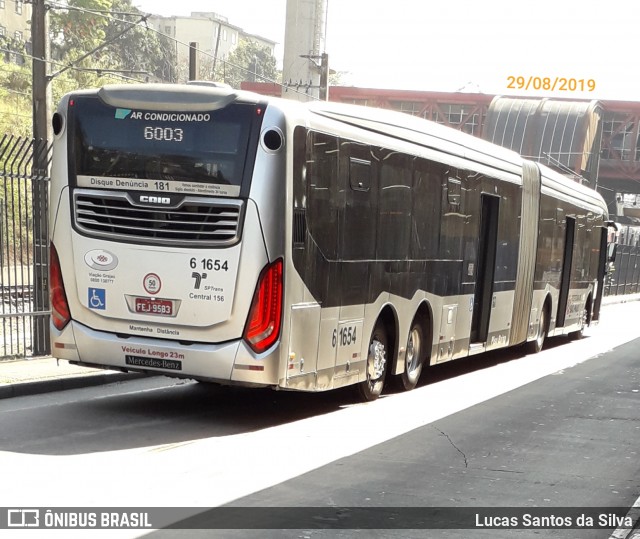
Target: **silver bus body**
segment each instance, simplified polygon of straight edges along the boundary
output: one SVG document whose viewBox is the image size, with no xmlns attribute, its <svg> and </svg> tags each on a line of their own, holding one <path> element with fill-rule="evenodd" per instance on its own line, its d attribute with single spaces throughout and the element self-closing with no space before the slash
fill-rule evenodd
<svg viewBox="0 0 640 539">
<path fill-rule="evenodd" d="M 132 85 L 65 95 L 56 113 L 51 192 L 52 272 L 52 354 L 82 365 L 155 373 L 219 383 L 317 391 L 355 384 L 365 387 L 365 398 L 376 398 L 386 377 L 403 376 L 408 390 L 415 385 L 415 368 L 522 343 L 539 350 L 546 336 L 577 334 L 598 315 L 607 209 L 599 194 L 504 149 L 456 131 L 400 113 L 322 103 L 307 105 L 230 90 L 188 85 Z"/>
</svg>

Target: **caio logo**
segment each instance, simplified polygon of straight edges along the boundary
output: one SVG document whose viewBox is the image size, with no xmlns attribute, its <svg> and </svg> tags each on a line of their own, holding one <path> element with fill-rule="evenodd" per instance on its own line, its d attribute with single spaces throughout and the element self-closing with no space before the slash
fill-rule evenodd
<svg viewBox="0 0 640 539">
<path fill-rule="evenodd" d="M 162 197 L 146 195 L 140 195 L 139 199 L 141 203 L 156 204 L 161 204 L 166 205 L 171 204 L 171 199 L 168 197 Z"/>
</svg>

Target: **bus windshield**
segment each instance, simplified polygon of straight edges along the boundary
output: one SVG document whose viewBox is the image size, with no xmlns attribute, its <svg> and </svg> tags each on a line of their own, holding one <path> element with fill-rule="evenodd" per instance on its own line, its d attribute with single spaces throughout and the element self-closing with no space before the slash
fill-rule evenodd
<svg viewBox="0 0 640 539">
<path fill-rule="evenodd" d="M 70 105 L 70 125 L 72 140 L 70 147 L 71 177 L 75 176 L 78 186 L 126 186 L 127 182 L 109 182 L 103 180 L 117 178 L 139 179 L 162 182 L 162 190 L 188 192 L 209 192 L 202 184 L 222 186 L 226 194 L 238 196 L 242 182 L 252 121 L 256 114 L 256 106 L 247 104 L 231 104 L 224 108 L 208 112 L 133 110 L 109 106 L 96 97 L 77 96 Z M 188 188 L 197 183 L 201 188 Z"/>
</svg>

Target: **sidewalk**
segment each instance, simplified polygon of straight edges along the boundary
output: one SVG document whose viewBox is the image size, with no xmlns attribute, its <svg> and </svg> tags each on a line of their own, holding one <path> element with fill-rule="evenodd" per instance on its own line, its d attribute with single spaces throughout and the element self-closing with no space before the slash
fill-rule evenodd
<svg viewBox="0 0 640 539">
<path fill-rule="evenodd" d="M 0 399 L 94 386 L 139 378 L 146 375 L 139 373 L 126 373 L 115 371 L 82 367 L 73 365 L 65 360 L 57 360 L 51 357 L 15 360 L 0 360 Z"/>
<path fill-rule="evenodd" d="M 65 360 L 57 360 L 51 357 L 14 360 L 0 360 L 0 399 L 21 396 L 86 387 L 137 379 L 147 375 L 140 373 L 125 373 L 117 371 L 94 369 L 72 365 Z M 640 300 L 640 293 L 623 296 L 611 296 L 603 299 L 603 306 Z"/>
</svg>

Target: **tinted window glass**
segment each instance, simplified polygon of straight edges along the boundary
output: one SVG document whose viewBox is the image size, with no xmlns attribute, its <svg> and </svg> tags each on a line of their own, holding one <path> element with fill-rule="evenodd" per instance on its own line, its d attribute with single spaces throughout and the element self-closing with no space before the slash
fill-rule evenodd
<svg viewBox="0 0 640 539">
<path fill-rule="evenodd" d="M 336 195 L 338 191 L 338 141 L 337 137 L 321 133 L 310 132 L 306 144 L 306 152 L 305 156 L 308 204 L 309 218 L 312 236 L 325 257 L 335 260 L 337 256 L 338 221 L 339 217 L 340 203 Z"/>
<path fill-rule="evenodd" d="M 407 155 L 380 149 L 381 156 L 378 210 L 378 236 L 377 257 L 385 259 L 396 259 L 401 260 L 410 258 L 411 213 L 412 205 L 412 169 L 415 161 Z"/>
<path fill-rule="evenodd" d="M 225 185 L 241 185 L 252 120 L 255 116 L 255 105 L 233 104 L 222 109 L 209 112 L 175 112 L 121 109 L 109 106 L 96 98 L 79 97 L 74 99 L 69 111 L 73 140 L 71 161 L 77 175 L 116 178 L 134 178 L 165 181 L 202 182 Z"/>
</svg>

